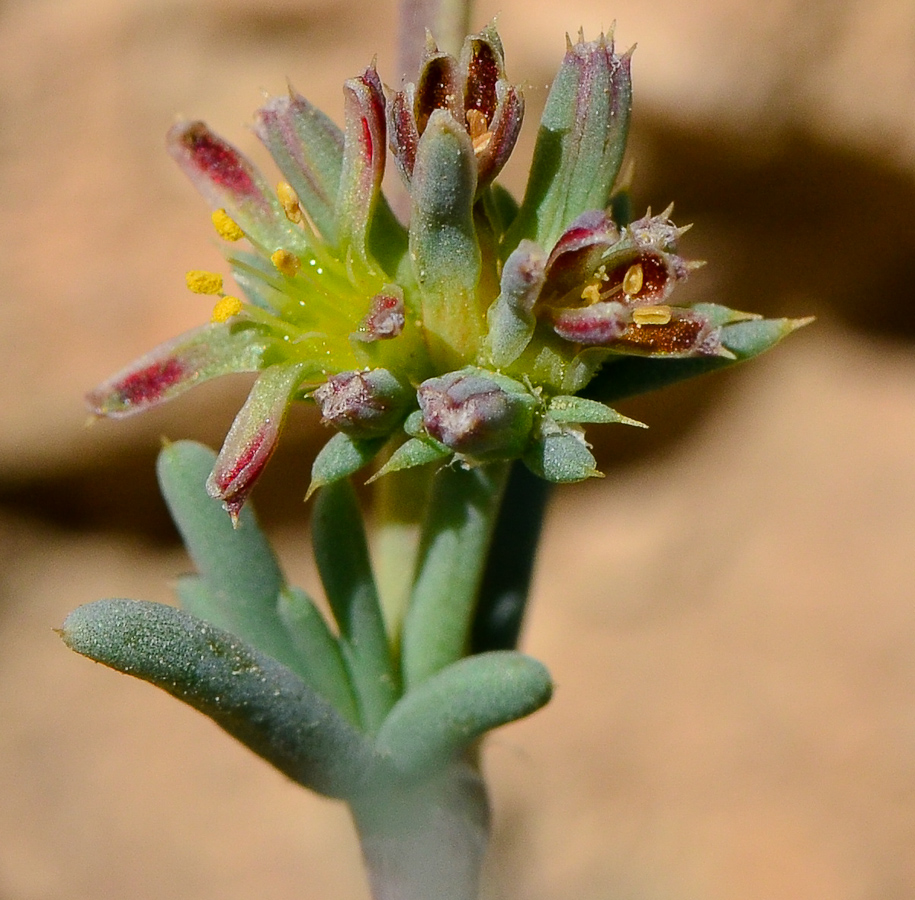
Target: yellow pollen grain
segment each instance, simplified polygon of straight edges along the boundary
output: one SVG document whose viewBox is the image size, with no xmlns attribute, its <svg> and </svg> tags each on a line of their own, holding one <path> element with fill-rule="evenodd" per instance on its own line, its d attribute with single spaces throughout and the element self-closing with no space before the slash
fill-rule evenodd
<svg viewBox="0 0 915 900">
<path fill-rule="evenodd" d="M 216 303 L 211 314 L 211 323 L 222 323 L 233 317 L 241 312 L 243 308 L 243 304 L 237 297 L 231 296 L 226 296 Z"/>
<path fill-rule="evenodd" d="M 600 301 L 600 289 L 598 283 L 590 283 L 581 291 L 581 299 L 585 300 L 592 304 L 596 303 Z"/>
<path fill-rule="evenodd" d="M 225 209 L 218 209 L 212 213 L 212 222 L 218 234 L 224 239 L 228 241 L 236 241 L 241 239 L 245 236 L 243 231 L 227 213 Z"/>
<path fill-rule="evenodd" d="M 276 190 L 277 196 L 288 220 L 295 224 L 301 224 L 303 221 L 303 217 L 299 199 L 295 191 L 289 183 L 281 180 L 277 185 Z"/>
<path fill-rule="evenodd" d="M 638 326 L 647 325 L 667 325 L 671 320 L 672 316 L 671 307 L 664 305 L 641 307 L 634 309 L 632 314 L 634 323 Z"/>
<path fill-rule="evenodd" d="M 637 294 L 643 288 L 644 276 L 643 269 L 641 263 L 636 263 L 629 267 L 624 276 L 622 286 L 624 293 L 630 296 Z"/>
<path fill-rule="evenodd" d="M 299 258 L 294 254 L 282 248 L 274 252 L 270 257 L 272 262 L 279 272 L 288 277 L 294 277 L 299 270 L 301 265 Z"/>
<path fill-rule="evenodd" d="M 194 293 L 199 294 L 217 294 L 222 291 L 223 281 L 221 274 L 203 270 L 191 270 L 186 273 L 186 283 L 189 290 Z"/>
</svg>

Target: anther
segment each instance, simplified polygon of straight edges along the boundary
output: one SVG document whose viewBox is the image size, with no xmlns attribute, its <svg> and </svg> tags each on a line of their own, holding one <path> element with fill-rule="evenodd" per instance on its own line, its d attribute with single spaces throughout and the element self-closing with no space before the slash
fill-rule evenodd
<svg viewBox="0 0 915 900">
<path fill-rule="evenodd" d="M 186 273 L 186 283 L 189 290 L 194 293 L 199 294 L 219 294 L 222 290 L 223 284 L 223 280 L 220 274 L 208 271 L 200 270 L 191 270 Z"/>
<path fill-rule="evenodd" d="M 288 220 L 295 224 L 302 224 L 303 220 L 303 215 L 298 196 L 289 183 L 281 180 L 277 185 L 276 190 L 277 196 Z"/>
<path fill-rule="evenodd" d="M 649 325 L 666 325 L 671 321 L 672 315 L 671 307 L 664 305 L 653 306 L 639 307 L 632 311 L 633 322 L 638 326 Z"/>
<path fill-rule="evenodd" d="M 227 213 L 225 209 L 218 209 L 212 213 L 212 222 L 218 234 L 224 239 L 228 241 L 236 241 L 241 239 L 245 236 L 243 231 Z"/>
<path fill-rule="evenodd" d="M 624 293 L 629 296 L 634 296 L 642 289 L 644 278 L 643 269 L 641 263 L 635 263 L 628 268 L 624 276 L 622 283 L 622 288 Z"/>
<path fill-rule="evenodd" d="M 280 273 L 288 277 L 294 277 L 299 270 L 301 264 L 299 258 L 294 254 L 282 248 L 274 252 L 270 257 L 273 264 Z"/>
<path fill-rule="evenodd" d="M 599 302 L 601 298 L 599 284 L 597 283 L 590 283 L 581 291 L 581 299 L 588 301 L 589 304 L 593 304 Z"/>
<path fill-rule="evenodd" d="M 211 316 L 211 323 L 223 323 L 234 316 L 239 314 L 243 309 L 243 305 L 237 297 L 231 296 L 225 296 L 214 307 Z"/>
</svg>

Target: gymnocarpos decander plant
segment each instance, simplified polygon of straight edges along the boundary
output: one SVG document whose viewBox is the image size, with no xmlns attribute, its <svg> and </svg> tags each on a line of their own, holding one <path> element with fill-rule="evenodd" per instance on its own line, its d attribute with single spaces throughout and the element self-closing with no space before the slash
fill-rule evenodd
<svg viewBox="0 0 915 900">
<path fill-rule="evenodd" d="M 63 640 L 81 654 L 156 684 L 202 712 L 298 783 L 350 805 L 377 900 L 472 900 L 488 832 L 488 806 L 478 763 L 478 742 L 489 730 L 533 712 L 549 699 L 552 684 L 544 665 L 516 650 L 548 483 L 576 482 L 598 474 L 584 426 L 635 423 L 606 403 L 747 359 L 769 348 L 806 320 L 767 320 L 714 303 L 683 303 L 677 289 L 697 266 L 680 254 L 684 233 L 668 211 L 631 216 L 627 181 L 620 179 L 631 108 L 630 53 L 618 53 L 611 35 L 568 43 L 540 123 L 526 191 L 519 204 L 496 180 L 518 138 L 524 111 L 522 92 L 506 78 L 502 42 L 490 25 L 450 54 L 428 37 L 416 78 L 397 91 L 385 90 L 373 64 L 344 84 L 343 129 L 295 92 L 270 100 L 256 113 L 255 129 L 280 171 L 271 183 L 238 150 L 198 121 L 177 123 L 168 134 L 168 151 L 208 201 L 235 288 L 219 272 L 189 271 L 188 288 L 212 300 L 211 320 L 155 349 L 89 393 L 93 413 L 116 418 L 143 411 L 211 378 L 240 371 L 257 375 L 218 455 L 189 441 L 166 445 L 157 465 L 163 494 L 197 570 L 176 586 L 180 607 L 111 599 L 79 608 L 63 623 Z M 313 548 L 333 622 L 305 592 L 289 584 L 246 503 L 279 438 L 287 411 L 294 402 L 316 403 L 329 436 L 311 472 Z M 409 196 L 409 220 L 400 222 L 382 193 L 382 177 L 392 159 Z M 353 478 L 374 483 L 376 540 L 371 554 Z"/>
</svg>

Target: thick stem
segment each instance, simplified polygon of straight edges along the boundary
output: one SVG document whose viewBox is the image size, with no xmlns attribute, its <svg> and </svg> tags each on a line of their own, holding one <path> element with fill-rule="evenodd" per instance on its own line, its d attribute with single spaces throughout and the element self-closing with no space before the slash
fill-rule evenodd
<svg viewBox="0 0 915 900">
<path fill-rule="evenodd" d="M 418 784 L 402 783 L 386 786 L 365 800 L 352 805 L 374 900 L 474 900 L 478 897 L 480 873 L 489 833 L 489 811 L 484 784 L 477 770 L 467 762 L 461 760 L 433 778 Z"/>
<path fill-rule="evenodd" d="M 426 509 L 432 472 L 429 466 L 389 474 L 374 483 L 373 555 L 376 580 L 389 640 L 396 658 L 399 654 L 401 628 L 410 598 L 420 538 L 420 525 Z"/>
<path fill-rule="evenodd" d="M 517 646 L 530 589 L 550 484 L 534 475 L 520 462 L 514 462 L 512 467 L 487 560 L 472 628 L 471 653 L 513 649 Z"/>
</svg>

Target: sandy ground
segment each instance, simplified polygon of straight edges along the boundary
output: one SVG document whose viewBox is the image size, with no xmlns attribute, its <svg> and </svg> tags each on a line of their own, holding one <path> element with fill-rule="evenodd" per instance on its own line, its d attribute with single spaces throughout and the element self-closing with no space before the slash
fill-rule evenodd
<svg viewBox="0 0 915 900">
<path fill-rule="evenodd" d="M 626 407 L 653 427 L 647 434 L 621 428 L 598 443 L 607 479 L 555 493 L 524 642 L 555 674 L 557 693 L 546 710 L 491 737 L 486 753 L 497 823 L 485 896 L 523 900 L 893 900 L 915 896 L 915 474 L 915 377 L 913 289 L 915 186 L 915 12 L 907 2 L 743 4 L 734 0 L 602 4 L 573 0 L 536 14 L 511 1 L 479 6 L 479 25 L 498 10 L 512 77 L 525 82 L 535 108 L 571 30 L 592 34 L 616 17 L 621 44 L 637 41 L 635 146 L 642 204 L 677 200 L 684 220 L 696 220 L 687 250 L 711 261 L 690 287 L 708 297 L 774 314 L 819 314 L 817 324 L 745 370 L 671 390 Z M 177 114 L 202 117 L 248 150 L 256 141 L 244 128 L 263 93 L 282 91 L 286 79 L 336 115 L 341 82 L 378 53 L 382 77 L 393 84 L 393 5 L 329 0 L 0 0 L 0 353 L 0 900 L 367 898 L 346 812 L 304 793 L 171 698 L 67 653 L 52 630 L 71 607 L 105 595 L 169 601 L 169 582 L 188 568 L 155 495 L 151 469 L 160 434 L 219 442 L 245 385 L 217 386 L 139 421 L 83 429 L 83 391 L 157 340 L 199 322 L 207 311 L 181 288 L 185 269 L 218 265 L 202 206 L 162 152 L 162 135 Z M 301 497 L 315 425 L 297 417 L 257 500 L 293 579 L 314 583 L 303 546 Z"/>
</svg>

